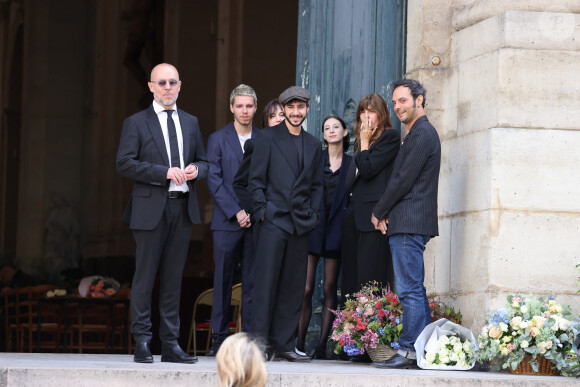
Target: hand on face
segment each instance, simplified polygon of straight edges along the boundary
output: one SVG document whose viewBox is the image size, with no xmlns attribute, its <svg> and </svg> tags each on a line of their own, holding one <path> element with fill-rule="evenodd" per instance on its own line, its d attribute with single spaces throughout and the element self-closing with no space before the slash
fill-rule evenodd
<svg viewBox="0 0 580 387">
<path fill-rule="evenodd" d="M 365 140 L 369 140 L 372 136 L 376 129 L 376 126 L 373 126 L 372 122 L 369 120 L 363 120 L 365 119 L 361 120 L 361 128 L 360 133 L 361 139 Z"/>
<path fill-rule="evenodd" d="M 361 139 L 365 140 L 369 140 L 372 136 L 376 130 L 378 125 L 378 115 L 375 111 L 368 109 L 364 109 L 360 114 L 361 126 L 360 133 Z"/>
</svg>

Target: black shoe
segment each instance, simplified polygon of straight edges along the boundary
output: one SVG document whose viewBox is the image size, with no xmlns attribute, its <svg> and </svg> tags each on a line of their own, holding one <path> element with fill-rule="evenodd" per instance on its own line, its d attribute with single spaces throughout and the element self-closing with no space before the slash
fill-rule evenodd
<svg viewBox="0 0 580 387">
<path fill-rule="evenodd" d="M 314 351 L 311 356 L 313 359 L 324 360 L 328 359 L 327 358 L 327 356 L 326 349 L 324 348 L 317 347 Z"/>
<path fill-rule="evenodd" d="M 220 342 L 214 341 L 211 347 L 205 354 L 205 356 L 214 357 L 216 356 L 218 351 L 221 346 L 222 342 Z"/>
<path fill-rule="evenodd" d="M 194 356 L 189 355 L 184 352 L 178 344 L 176 344 L 169 346 L 163 346 L 161 361 L 164 362 L 183 363 L 192 364 L 197 362 L 198 358 Z"/>
<path fill-rule="evenodd" d="M 264 361 L 273 361 L 275 357 L 275 354 L 273 350 L 269 348 L 267 348 L 263 354 L 264 354 Z"/>
<path fill-rule="evenodd" d="M 277 358 L 284 359 L 291 362 L 309 362 L 313 359 L 309 356 L 304 356 L 299 354 L 294 351 L 290 351 L 286 352 L 276 352 L 275 357 Z"/>
<path fill-rule="evenodd" d="M 372 361 L 369 355 L 365 351 L 365 353 L 360 355 L 356 355 L 349 357 L 349 361 L 351 362 L 358 363 L 371 363 Z"/>
<path fill-rule="evenodd" d="M 416 359 L 409 359 L 398 354 L 396 354 L 384 362 L 372 362 L 372 366 L 379 368 L 387 368 L 408 369 L 416 369 L 418 368 Z"/>
<path fill-rule="evenodd" d="M 134 362 L 141 363 L 153 363 L 154 361 L 152 354 L 149 348 L 149 343 L 145 342 L 138 342 L 135 349 L 134 356 Z"/>
</svg>

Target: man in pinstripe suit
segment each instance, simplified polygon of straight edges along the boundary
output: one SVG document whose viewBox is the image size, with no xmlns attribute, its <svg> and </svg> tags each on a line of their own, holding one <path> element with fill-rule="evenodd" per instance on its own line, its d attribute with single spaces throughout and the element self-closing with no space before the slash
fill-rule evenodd
<svg viewBox="0 0 580 387">
<path fill-rule="evenodd" d="M 386 361 L 372 363 L 380 368 L 417 368 L 414 346 L 415 341 L 425 326 L 431 323 L 431 315 L 424 285 L 424 270 L 423 253 L 428 240 L 438 235 L 437 196 L 441 154 L 441 144 L 436 129 L 429 123 L 424 111 L 426 91 L 418 81 L 404 79 L 395 82 L 392 101 L 395 112 L 408 131 L 395 161 L 392 173 L 385 192 L 373 210 L 372 221 L 376 229 L 389 236 L 389 242 L 392 255 L 396 291 L 404 308 L 403 319 L 403 330 L 398 342 L 399 348 L 398 353 Z"/>
</svg>

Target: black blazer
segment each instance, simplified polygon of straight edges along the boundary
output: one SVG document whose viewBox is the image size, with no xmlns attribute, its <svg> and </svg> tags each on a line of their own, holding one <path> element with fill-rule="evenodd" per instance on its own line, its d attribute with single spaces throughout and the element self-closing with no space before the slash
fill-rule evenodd
<svg viewBox="0 0 580 387">
<path fill-rule="evenodd" d="M 362 232 L 367 232 L 376 231 L 371 221 L 372 209 L 384 193 L 393 168 L 395 158 L 399 150 L 400 139 L 400 135 L 398 131 L 394 129 L 387 129 L 383 133 L 367 150 L 359 152 L 354 156 L 354 163 L 351 163 L 347 177 L 347 193 L 351 193 L 349 205 L 354 205 L 354 211 L 355 223 L 358 230 Z M 355 170 L 358 166 L 358 172 L 355 176 Z"/>
<path fill-rule="evenodd" d="M 328 251 L 340 251 L 341 247 L 341 230 L 342 220 L 347 204 L 347 197 L 345 187 L 345 182 L 347 173 L 351 164 L 352 157 L 344 152 L 341 167 L 336 188 L 333 197 L 331 208 L 326 220 L 325 208 L 326 186 L 323 187 L 323 194 L 320 203 L 320 210 L 321 221 L 312 232 L 309 237 L 309 252 L 317 255 L 321 255 L 324 248 Z M 322 157 L 323 162 L 322 167 L 322 176 L 324 179 L 324 161 L 328 155 L 328 151 L 324 149 Z M 326 246 L 322 246 L 326 239 Z"/>
<path fill-rule="evenodd" d="M 248 189 L 249 176 L 250 172 L 251 160 L 254 148 L 252 139 L 248 139 L 244 144 L 244 154 L 237 173 L 236 174 L 233 181 L 232 186 L 242 208 L 249 214 L 253 214 L 253 207 L 252 198 Z M 255 134 L 258 135 L 259 131 Z"/>
<path fill-rule="evenodd" d="M 401 149 L 395 161 L 393 172 L 386 189 L 380 200 L 373 209 L 373 213 L 378 219 L 389 218 L 387 234 L 410 233 L 437 236 L 438 232 L 437 197 L 441 155 L 441 146 L 439 137 L 435 128 L 431 125 L 426 116 L 422 116 L 415 122 L 402 144 Z"/>
<path fill-rule="evenodd" d="M 170 165 L 161 126 L 152 105 L 148 108 L 125 119 L 116 160 L 116 170 L 123 176 L 135 181 L 131 198 L 123 215 L 123 221 L 129 223 L 131 229 L 144 230 L 152 230 L 159 222 L 165 208 L 169 183 L 166 177 Z M 183 153 L 184 165 L 195 164 L 198 169 L 197 179 L 186 181 L 189 188 L 188 209 L 190 221 L 195 224 L 201 223 L 194 183 L 199 180 L 205 178 L 208 168 L 207 160 L 197 118 L 177 108 L 183 139 Z"/>
<path fill-rule="evenodd" d="M 302 235 L 314 229 L 320 219 L 319 210 L 323 184 L 321 171 L 322 157 L 321 142 L 303 130 L 303 168 L 301 172 L 296 162 L 297 151 L 284 121 L 273 127 L 262 129 L 261 133 L 254 141 L 254 150 L 251 161 L 249 187 L 253 202 L 254 216 L 256 220 L 265 219 L 291 234 Z"/>
</svg>

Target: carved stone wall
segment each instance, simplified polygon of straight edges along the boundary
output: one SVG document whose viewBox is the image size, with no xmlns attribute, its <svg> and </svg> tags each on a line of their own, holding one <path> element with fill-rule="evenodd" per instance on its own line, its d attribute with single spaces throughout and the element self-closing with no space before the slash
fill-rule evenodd
<svg viewBox="0 0 580 387">
<path fill-rule="evenodd" d="M 580 244 L 580 184 L 579 153 L 575 151 L 580 145 L 580 66 L 580 4 L 576 1 L 559 0 L 509 1 L 458 0 L 452 1 L 410 0 L 408 7 L 407 52 L 407 75 L 421 81 L 427 88 L 427 115 L 438 131 L 442 141 L 442 167 L 440 176 L 439 205 L 440 236 L 429 243 L 427 250 L 427 288 L 454 300 L 454 304 L 461 308 L 468 326 L 481 324 L 486 308 L 503 306 L 506 295 L 516 293 L 553 294 L 580 310 L 580 297 L 576 295 Z"/>
</svg>

